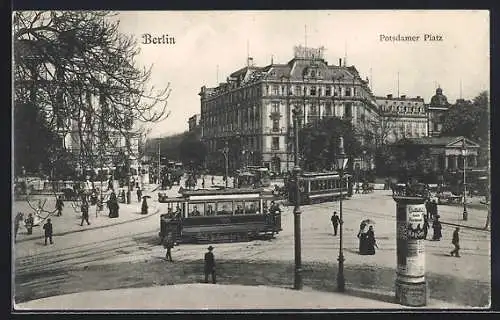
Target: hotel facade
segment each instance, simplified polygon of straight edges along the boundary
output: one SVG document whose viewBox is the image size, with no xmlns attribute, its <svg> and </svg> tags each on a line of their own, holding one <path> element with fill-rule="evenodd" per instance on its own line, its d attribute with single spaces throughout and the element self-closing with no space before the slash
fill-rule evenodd
<svg viewBox="0 0 500 320">
<path fill-rule="evenodd" d="M 364 144 L 370 144 L 366 137 L 372 123 L 379 121 L 379 114 L 376 100 L 368 85 L 368 80 L 363 80 L 354 66 L 347 66 L 339 59 L 339 65 L 329 65 L 323 56 L 323 48 L 308 48 L 299 46 L 294 48 L 294 57 L 286 64 L 272 64 L 262 67 L 254 66 L 252 58 L 248 58 L 247 66 L 230 74 L 226 81 L 214 88 L 202 87 L 200 92 L 202 139 L 208 149 L 207 168 L 224 168 L 224 149 L 228 153 L 229 167 L 233 170 L 245 165 L 259 165 L 268 167 L 273 173 L 288 172 L 293 166 L 293 127 L 292 110 L 297 107 L 301 112 L 299 127 L 326 117 L 336 117 L 348 119 L 353 123 L 360 141 Z M 235 144 L 239 148 L 226 148 Z"/>
</svg>

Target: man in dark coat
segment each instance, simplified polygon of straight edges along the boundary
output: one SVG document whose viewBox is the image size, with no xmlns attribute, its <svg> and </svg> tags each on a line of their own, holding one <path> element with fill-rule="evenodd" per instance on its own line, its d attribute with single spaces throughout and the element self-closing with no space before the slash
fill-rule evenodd
<svg viewBox="0 0 500 320">
<path fill-rule="evenodd" d="M 456 227 L 455 231 L 453 232 L 452 243 L 455 247 L 453 251 L 450 252 L 450 255 L 453 256 L 460 257 L 459 252 L 460 247 L 459 244 L 459 227 Z"/>
<path fill-rule="evenodd" d="M 50 244 L 53 244 L 52 236 L 53 234 L 53 228 L 50 217 L 44 225 L 43 225 L 45 241 L 45 245 L 47 245 L 47 239 L 51 240 L 50 241 Z"/>
<path fill-rule="evenodd" d="M 441 231 L 442 227 L 440 222 L 439 219 L 439 215 L 436 215 L 432 228 L 433 228 L 433 239 L 434 241 L 438 241 L 442 238 L 442 234 Z"/>
<path fill-rule="evenodd" d="M 334 236 L 337 236 L 338 227 L 340 222 L 340 220 L 339 216 L 338 216 L 336 211 L 334 211 L 333 216 L 332 214 L 331 220 L 334 230 Z"/>
<path fill-rule="evenodd" d="M 64 205 L 62 198 L 62 196 L 58 196 L 57 201 L 56 199 L 56 204 L 57 216 L 61 216 L 62 214 L 62 212 Z"/>
<path fill-rule="evenodd" d="M 166 255 L 166 260 L 172 262 L 173 262 L 171 254 L 171 249 L 173 248 L 174 244 L 174 242 L 173 237 L 171 232 L 169 232 L 164 241 L 164 248 L 167 250 Z"/>
<path fill-rule="evenodd" d="M 90 225 L 89 218 L 89 205 L 87 202 L 86 198 L 83 198 L 81 208 L 82 216 L 81 225 L 82 227 L 85 220 L 87 223 L 87 225 Z"/>
<path fill-rule="evenodd" d="M 208 247 L 208 251 L 209 252 L 205 253 L 204 260 L 204 265 L 205 283 L 208 283 L 208 279 L 210 273 L 212 277 L 212 283 L 214 284 L 216 283 L 215 262 L 214 256 L 212 252 L 214 248 L 211 246 Z"/>
<path fill-rule="evenodd" d="M 140 202 L 142 197 L 142 191 L 140 187 L 137 187 L 136 193 L 137 195 L 138 202 Z"/>
<path fill-rule="evenodd" d="M 33 214 L 29 213 L 28 217 L 25 221 L 25 227 L 26 225 L 28 235 L 31 235 L 32 233 L 34 222 Z"/>
</svg>

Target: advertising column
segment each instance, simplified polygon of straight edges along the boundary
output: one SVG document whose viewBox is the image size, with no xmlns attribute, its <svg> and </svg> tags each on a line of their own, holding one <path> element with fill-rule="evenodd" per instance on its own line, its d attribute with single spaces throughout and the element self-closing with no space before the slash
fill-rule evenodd
<svg viewBox="0 0 500 320">
<path fill-rule="evenodd" d="M 424 217 L 426 210 L 423 198 L 415 197 L 399 197 L 395 196 L 396 205 L 397 231 L 397 274 L 395 288 L 395 293 L 397 302 L 403 305 L 416 307 L 421 306 L 425 306 L 427 302 L 427 289 L 425 277 L 425 259 L 424 236 Z"/>
</svg>

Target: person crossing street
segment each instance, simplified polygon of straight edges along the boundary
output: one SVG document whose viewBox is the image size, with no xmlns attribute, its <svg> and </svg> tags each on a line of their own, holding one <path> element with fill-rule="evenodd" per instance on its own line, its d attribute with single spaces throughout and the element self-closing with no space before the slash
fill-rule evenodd
<svg viewBox="0 0 500 320">
<path fill-rule="evenodd" d="M 86 221 L 88 226 L 89 224 L 90 226 L 89 217 L 89 206 L 87 201 L 86 198 L 82 198 L 81 213 L 82 211 L 82 218 L 80 226 L 83 226 L 84 221 Z"/>
<path fill-rule="evenodd" d="M 331 220 L 334 230 L 334 236 L 337 236 L 338 227 L 340 222 L 340 220 L 339 216 L 338 216 L 336 211 L 334 211 L 334 213 L 331 218 Z"/>
<path fill-rule="evenodd" d="M 205 253 L 204 260 L 204 265 L 205 283 L 208 283 L 208 278 L 210 274 L 212 277 L 212 283 L 215 284 L 216 282 L 215 263 L 215 259 L 212 250 L 215 249 L 211 246 L 208 247 L 208 252 Z"/>
<path fill-rule="evenodd" d="M 455 247 L 453 251 L 450 252 L 450 255 L 453 256 L 460 257 L 459 252 L 460 248 L 459 243 L 459 227 L 456 227 L 455 231 L 453 232 L 452 243 L 454 246 Z"/>
<path fill-rule="evenodd" d="M 171 252 L 172 247 L 173 249 L 174 243 L 173 237 L 171 232 L 169 232 L 164 241 L 164 247 L 167 251 L 166 252 L 166 260 L 172 262 L 173 262 Z"/>
<path fill-rule="evenodd" d="M 50 217 L 45 224 L 43 226 L 44 231 L 45 245 L 47 245 L 47 239 L 51 240 L 50 241 L 50 244 L 53 244 L 52 236 L 53 234 L 53 228 Z"/>
<path fill-rule="evenodd" d="M 57 217 L 58 216 L 62 216 L 62 212 L 64 205 L 64 203 L 62 199 L 62 196 L 58 196 L 56 202 Z"/>
</svg>

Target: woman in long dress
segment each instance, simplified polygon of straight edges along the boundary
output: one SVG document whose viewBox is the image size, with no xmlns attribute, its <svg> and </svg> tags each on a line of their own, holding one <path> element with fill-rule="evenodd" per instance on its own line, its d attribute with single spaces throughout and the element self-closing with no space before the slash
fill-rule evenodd
<svg viewBox="0 0 500 320">
<path fill-rule="evenodd" d="M 375 253 L 376 241 L 374 233 L 373 226 L 370 226 L 369 229 L 366 234 L 366 242 L 367 250 L 366 254 L 369 255 L 374 255 Z"/>
<path fill-rule="evenodd" d="M 364 233 L 364 230 L 366 226 L 366 224 L 363 220 L 363 222 L 361 222 L 359 231 L 357 236 L 359 239 L 359 254 L 363 255 L 364 253 L 365 255 L 366 247 L 366 233 Z"/>
</svg>

